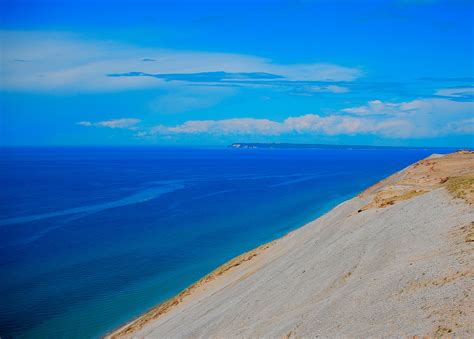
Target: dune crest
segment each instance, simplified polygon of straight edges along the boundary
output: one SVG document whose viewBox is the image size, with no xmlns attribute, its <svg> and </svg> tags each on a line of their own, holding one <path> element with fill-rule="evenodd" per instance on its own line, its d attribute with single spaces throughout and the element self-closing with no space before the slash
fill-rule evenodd
<svg viewBox="0 0 474 339">
<path fill-rule="evenodd" d="M 474 184 L 474 152 L 463 150 L 451 154 L 445 155 L 434 154 L 427 158 L 413 164 L 401 171 L 385 179 L 373 186 L 369 188 L 359 195 L 361 197 L 373 195 L 373 200 L 360 210 L 364 210 L 375 207 L 380 208 L 395 204 L 396 202 L 406 200 L 418 195 L 428 192 L 441 187 L 446 187 L 454 196 L 465 199 L 470 205 L 474 204 L 474 194 L 473 190 Z"/>
</svg>

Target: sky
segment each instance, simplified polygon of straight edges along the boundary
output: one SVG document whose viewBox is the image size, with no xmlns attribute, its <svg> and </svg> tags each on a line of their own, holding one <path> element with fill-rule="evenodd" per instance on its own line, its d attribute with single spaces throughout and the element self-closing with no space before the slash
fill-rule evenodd
<svg viewBox="0 0 474 339">
<path fill-rule="evenodd" d="M 0 124 L 0 145 L 225 145 L 236 142 L 275 142 L 440 147 L 474 147 L 474 0 L 434 0 L 336 1 L 322 0 L 184 1 L 0 0 Z"/>
</svg>

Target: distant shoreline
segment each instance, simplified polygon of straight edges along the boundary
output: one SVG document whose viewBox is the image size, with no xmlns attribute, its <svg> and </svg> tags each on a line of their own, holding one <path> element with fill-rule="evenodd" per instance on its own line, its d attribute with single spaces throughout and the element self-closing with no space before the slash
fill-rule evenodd
<svg viewBox="0 0 474 339">
<path fill-rule="evenodd" d="M 415 146 L 411 147 L 407 146 L 381 146 L 359 145 L 342 145 L 320 144 L 311 144 L 289 143 L 233 143 L 227 146 L 228 148 L 243 149 L 331 149 L 352 150 L 350 149 L 359 150 L 370 150 L 393 149 L 411 149 L 418 150 L 441 149 L 450 150 L 467 149 L 460 147 L 419 147 Z"/>
</svg>

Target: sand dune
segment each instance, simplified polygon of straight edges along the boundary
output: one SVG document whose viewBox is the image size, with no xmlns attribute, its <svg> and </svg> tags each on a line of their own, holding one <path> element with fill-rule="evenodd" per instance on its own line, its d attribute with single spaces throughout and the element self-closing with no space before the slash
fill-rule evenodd
<svg viewBox="0 0 474 339">
<path fill-rule="evenodd" d="M 431 156 L 391 176 L 352 199 L 338 206 L 327 214 L 282 238 L 236 258 L 201 280 L 177 296 L 109 335 L 115 337 L 194 338 L 298 337 L 452 335 L 470 337 L 474 336 L 474 201 L 474 154 L 470 152 L 459 152 L 444 156 Z"/>
</svg>

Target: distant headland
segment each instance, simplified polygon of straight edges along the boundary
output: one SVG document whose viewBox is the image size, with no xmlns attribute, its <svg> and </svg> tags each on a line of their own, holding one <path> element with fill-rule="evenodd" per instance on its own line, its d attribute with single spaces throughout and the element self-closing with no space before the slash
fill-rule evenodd
<svg viewBox="0 0 474 339">
<path fill-rule="evenodd" d="M 321 144 L 314 144 L 292 143 L 233 143 L 227 147 L 229 148 L 246 149 L 269 149 L 267 148 L 276 149 L 360 149 L 396 149 L 400 148 L 413 149 L 428 149 L 428 147 L 412 147 L 390 146 L 381 146 L 359 145 L 343 145 Z M 457 149 L 455 148 L 449 148 L 452 149 Z"/>
</svg>

